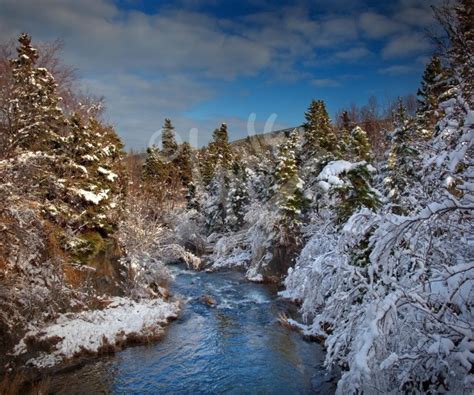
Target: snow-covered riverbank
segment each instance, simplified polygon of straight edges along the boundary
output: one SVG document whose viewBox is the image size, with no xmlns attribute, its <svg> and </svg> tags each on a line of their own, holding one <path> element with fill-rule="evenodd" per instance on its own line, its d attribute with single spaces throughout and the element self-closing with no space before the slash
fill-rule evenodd
<svg viewBox="0 0 474 395">
<path fill-rule="evenodd" d="M 14 354 L 19 357 L 26 354 L 31 356 L 26 365 L 43 368 L 51 367 L 67 360 L 83 354 L 94 354 L 118 349 L 125 343 L 145 341 L 158 338 L 163 332 L 166 324 L 177 317 L 180 309 L 179 302 L 159 299 L 145 299 L 137 302 L 127 298 L 110 298 L 110 303 L 104 310 L 93 310 L 72 314 L 62 314 L 53 322 L 44 327 L 35 328 L 27 332 L 23 338 L 14 349 Z"/>
</svg>

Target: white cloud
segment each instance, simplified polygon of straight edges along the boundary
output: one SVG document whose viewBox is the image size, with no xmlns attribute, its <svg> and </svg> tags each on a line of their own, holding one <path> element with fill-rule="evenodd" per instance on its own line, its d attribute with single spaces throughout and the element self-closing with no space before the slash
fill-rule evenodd
<svg viewBox="0 0 474 395">
<path fill-rule="evenodd" d="M 258 76 L 264 73 L 266 77 L 280 81 L 304 80 L 316 87 L 337 87 L 342 76 L 314 79 L 314 67 L 340 62 L 353 62 L 376 56 L 366 46 L 360 37 L 384 40 L 382 56 L 389 59 L 410 55 L 422 56 L 428 45 L 418 33 L 412 33 L 417 20 L 424 26 L 427 19 L 421 13 L 427 8 L 417 0 L 399 0 L 404 3 L 392 9 L 393 14 L 389 17 L 373 12 L 359 13 L 364 1 L 334 0 L 317 5 L 307 0 L 298 0 L 296 5 L 275 7 L 270 1 L 263 5 L 257 0 L 261 12 L 234 18 L 220 18 L 203 12 L 202 2 L 195 0 L 181 0 L 178 4 L 164 6 L 155 14 L 120 9 L 113 0 L 0 0 L 0 36 L 10 39 L 22 31 L 31 32 L 35 41 L 61 39 L 65 42 L 64 61 L 78 68 L 88 88 L 92 93 L 106 96 L 108 110 L 107 115 L 127 143 L 134 146 L 144 145 L 151 134 L 160 127 L 164 117 L 170 116 L 185 131 L 194 126 L 202 130 L 201 136 L 209 136 L 224 116 L 213 116 L 205 120 L 196 120 L 186 116 L 197 105 L 216 96 L 217 85 L 227 87 L 229 82 L 244 76 Z M 205 7 L 217 6 L 217 0 L 205 0 Z M 233 118 L 236 126 L 246 122 Z M 324 50 L 325 57 L 318 56 Z M 314 14 L 315 9 L 323 11 Z"/>
<path fill-rule="evenodd" d="M 217 19 L 201 14 L 178 10 L 171 10 L 153 15 L 148 15 L 137 11 L 124 13 L 106 1 L 58 1 L 34 2 L 22 0 L 3 0 L 1 21 L 2 28 L 11 36 L 25 30 L 31 32 L 36 39 L 47 39 L 60 35 L 67 43 L 65 54 L 71 62 L 86 72 L 111 68 L 125 70 L 136 67 L 139 60 L 141 68 L 153 68 L 158 71 L 167 72 L 177 70 L 199 72 L 205 75 L 231 79 L 238 75 L 251 75 L 266 67 L 271 61 L 271 50 L 257 41 L 228 33 L 221 29 Z"/>
<path fill-rule="evenodd" d="M 373 53 L 366 48 L 361 46 L 357 47 L 354 47 L 343 51 L 339 51 L 334 54 L 335 58 L 345 61 L 356 61 L 367 57 L 373 55 Z"/>
<path fill-rule="evenodd" d="M 336 87 L 340 86 L 340 83 L 336 80 L 328 78 L 324 78 L 326 79 L 315 79 L 311 81 L 312 85 L 316 86 L 317 87 Z"/>
<path fill-rule="evenodd" d="M 379 69 L 378 72 L 383 75 L 396 76 L 406 74 L 413 72 L 414 68 L 413 66 L 405 65 L 393 65 L 391 66 Z"/>
<path fill-rule="evenodd" d="M 378 39 L 392 34 L 401 32 L 405 29 L 404 25 L 394 21 L 383 15 L 377 13 L 371 12 L 365 12 L 360 15 L 359 20 L 359 25 L 362 30 L 368 37 Z"/>
<path fill-rule="evenodd" d="M 398 35 L 390 40 L 387 45 L 383 48 L 382 52 L 383 58 L 391 58 L 404 57 L 410 55 L 417 54 L 421 54 L 425 52 L 431 48 L 430 43 L 424 35 L 420 33 L 408 33 L 406 34 Z"/>
</svg>

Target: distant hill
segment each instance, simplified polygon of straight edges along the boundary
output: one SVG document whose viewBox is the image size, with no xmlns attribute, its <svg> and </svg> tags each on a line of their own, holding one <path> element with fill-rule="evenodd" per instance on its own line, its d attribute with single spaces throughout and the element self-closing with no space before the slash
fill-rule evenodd
<svg viewBox="0 0 474 395">
<path fill-rule="evenodd" d="M 232 149 L 242 157 L 247 157 L 250 155 L 258 156 L 262 154 L 268 155 L 275 154 L 276 149 L 284 140 L 287 135 L 295 129 L 295 127 L 288 128 L 279 130 L 268 133 L 261 134 L 257 134 L 231 142 Z M 303 130 L 301 125 L 296 127 L 301 134 Z"/>
<path fill-rule="evenodd" d="M 238 154 L 240 157 L 250 159 L 249 157 L 253 156 L 257 157 L 263 153 L 266 155 L 275 155 L 278 147 L 283 141 L 287 135 L 295 129 L 295 127 L 288 128 L 279 130 L 268 133 L 257 134 L 240 139 L 229 142 L 234 152 Z M 133 151 L 127 156 L 133 158 L 140 163 L 143 163 L 146 157 L 146 151 Z M 296 126 L 301 134 L 303 131 L 302 126 Z"/>
</svg>

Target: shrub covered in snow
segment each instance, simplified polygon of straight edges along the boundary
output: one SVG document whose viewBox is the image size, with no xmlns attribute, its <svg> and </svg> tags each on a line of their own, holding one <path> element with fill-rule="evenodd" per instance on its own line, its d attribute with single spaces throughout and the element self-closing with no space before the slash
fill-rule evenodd
<svg viewBox="0 0 474 395">
<path fill-rule="evenodd" d="M 448 97 L 439 99 L 438 123 L 429 134 L 418 134 L 419 126 L 412 120 L 401 119 L 395 130 L 395 137 L 389 159 L 391 192 L 380 208 L 364 204 L 349 215 L 340 228 L 335 225 L 333 207 L 342 202 L 322 200 L 320 209 L 306 229 L 308 240 L 297 260 L 296 267 L 289 270 L 282 295 L 301 302 L 305 332 L 324 339 L 327 350 L 326 363 L 329 368 L 337 366 L 343 371 L 338 386 L 338 393 L 381 393 L 400 392 L 433 393 L 438 392 L 465 393 L 474 391 L 472 369 L 474 358 L 473 315 L 474 287 L 474 262 L 472 230 L 474 203 L 473 174 L 474 156 L 474 113 L 471 107 L 473 95 L 459 69 L 465 70 L 467 63 L 459 64 L 453 54 L 467 47 L 454 46 L 467 33 L 459 19 L 451 19 L 448 34 L 452 34 L 453 47 L 449 60 L 451 69 L 456 76 Z M 334 175 L 334 162 L 322 171 L 318 178 L 321 188 L 335 191 L 344 181 Z M 407 160 L 414 152 L 408 149 L 412 142 L 416 147 L 417 167 Z M 459 1 L 456 16 L 467 14 L 467 2 Z M 434 111 L 430 108 L 426 116 L 432 118 Z M 418 117 L 426 127 L 426 117 Z M 347 171 L 349 163 L 340 162 L 345 165 Z"/>
</svg>

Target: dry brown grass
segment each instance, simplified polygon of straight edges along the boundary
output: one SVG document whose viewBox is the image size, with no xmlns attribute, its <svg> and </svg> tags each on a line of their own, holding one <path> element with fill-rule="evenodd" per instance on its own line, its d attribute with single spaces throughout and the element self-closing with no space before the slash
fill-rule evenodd
<svg viewBox="0 0 474 395">
<path fill-rule="evenodd" d="M 49 393 L 50 383 L 50 378 L 48 377 L 37 380 L 33 380 L 29 379 L 27 375 L 23 372 L 18 372 L 20 373 L 7 374 L 1 379 L 0 384 L 0 395 L 44 395 Z"/>
<path fill-rule="evenodd" d="M 71 265 L 64 265 L 63 267 L 63 271 L 65 282 L 73 288 L 77 289 L 81 287 L 83 284 L 86 278 L 84 271 L 83 271 L 78 268 Z"/>
</svg>

